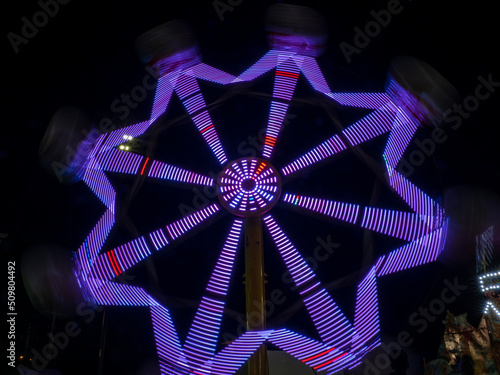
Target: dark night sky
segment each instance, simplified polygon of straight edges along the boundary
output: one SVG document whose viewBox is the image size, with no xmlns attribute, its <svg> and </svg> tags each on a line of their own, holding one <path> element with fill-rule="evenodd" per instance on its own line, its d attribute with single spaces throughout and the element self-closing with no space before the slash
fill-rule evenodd
<svg viewBox="0 0 500 375">
<path fill-rule="evenodd" d="M 181 17 L 190 23 L 198 37 L 204 62 L 237 76 L 267 51 L 262 15 L 273 1 L 244 1 L 219 19 L 212 1 L 161 2 L 145 0 L 138 2 L 73 1 L 61 6 L 44 27 L 15 53 L 7 35 L 10 31 L 20 35 L 24 16 L 30 19 L 41 7 L 34 1 L 11 4 L 3 12 L 4 41 L 3 108 L 4 119 L 0 139 L 3 185 L 0 233 L 9 234 L 0 245 L 2 256 L 18 263 L 18 353 L 39 350 L 47 343 L 52 319 L 35 311 L 22 287 L 20 263 L 25 250 L 43 244 L 56 244 L 75 250 L 100 215 L 101 208 L 84 184 L 62 185 L 38 163 L 38 147 L 54 111 L 65 105 L 77 105 L 96 122 L 110 116 L 119 126 L 147 119 L 153 92 L 121 123 L 111 109 L 111 102 L 141 83 L 146 72 L 134 51 L 134 41 L 140 34 L 168 20 Z M 474 94 L 480 76 L 500 81 L 497 53 L 499 32 L 496 8 L 487 0 L 468 3 L 401 0 L 401 10 L 348 64 L 339 46 L 343 42 L 353 44 L 355 26 L 362 28 L 373 19 L 369 11 L 387 9 L 387 1 L 359 2 L 308 1 L 294 3 L 312 6 L 325 16 L 329 30 L 328 50 L 317 61 L 333 91 L 382 91 L 389 62 L 398 55 L 413 55 L 426 61 L 453 83 L 463 98 Z M 441 197 L 446 189 L 466 184 L 500 194 L 499 155 L 496 132 L 499 94 L 496 90 L 455 130 L 446 127 L 447 137 L 414 173 L 410 179 L 435 199 Z M 231 219 L 227 215 L 212 226 L 185 241 L 172 252 L 134 270 L 131 281 L 152 289 L 156 287 L 179 307 L 171 309 L 183 336 L 194 311 L 191 302 L 199 299 L 211 268 L 205 265 L 216 257 Z M 440 262 L 379 280 L 383 337 L 390 337 L 409 328 L 408 316 L 440 294 L 444 280 L 456 278 L 472 286 L 449 308 L 458 313 L 467 312 L 474 321 L 480 316 L 474 289 L 474 269 L 469 257 L 459 257 L 460 263 Z M 317 238 L 331 238 L 341 245 L 336 253 L 317 268 L 318 277 L 332 287 L 342 309 L 352 315 L 356 278 L 343 278 L 359 270 L 363 233 L 361 229 L 313 219 L 277 207 L 274 214 L 295 243 L 306 254 L 317 246 Z M 109 320 L 104 373 L 138 374 L 154 353 L 147 311 L 107 310 Z M 307 173 L 290 184 L 290 191 L 367 205 L 377 180 L 375 174 L 357 157 L 351 155 Z M 278 168 L 336 130 L 322 106 L 325 101 L 302 80 L 297 87 L 298 96 L 311 102 L 289 110 L 294 116 L 283 135 L 283 143 L 274 161 Z M 268 99 L 241 91 L 213 110 L 212 116 L 231 157 L 238 158 L 238 147 L 266 124 Z M 194 205 L 194 192 L 169 186 L 143 184 L 127 213 L 140 234 L 180 217 L 179 204 Z M 63 374 L 97 373 L 97 359 L 102 313 L 98 313 L 89 324 L 80 316 L 56 320 L 56 332 L 73 318 L 82 328 L 82 333 L 48 366 L 60 369 Z M 181 125 L 162 135 L 155 144 L 156 155 L 204 173 L 219 172 L 215 159 L 208 158 L 196 139 L 185 141 L 195 133 Z M 283 289 L 286 300 L 269 319 L 270 324 L 311 332 L 306 314 L 294 310 L 295 293 L 280 279 L 285 269 L 274 252 L 266 250 L 266 271 L 269 276 L 268 290 Z M 416 334 L 410 350 L 434 359 L 441 331 L 442 314 L 423 334 Z M 238 259 L 229 308 L 243 314 L 242 258 Z M 200 83 L 207 103 L 212 103 L 228 91 L 223 87 Z M 389 208 L 404 208 L 383 185 L 377 205 Z M 376 254 L 386 252 L 399 243 L 376 235 L 372 237 Z M 246 87 L 253 93 L 270 93 L 272 81 L 268 76 Z M 385 137 L 362 148 L 379 162 Z M 344 127 L 364 113 L 336 109 Z M 122 226 L 112 233 L 117 244 L 131 236 L 130 227 Z M 234 316 L 228 316 L 222 332 L 236 333 L 238 322 Z M 130 179 L 114 178 L 119 193 L 128 193 Z M 167 120 L 183 113 L 174 95 Z M 419 129 L 416 139 L 428 139 L 430 129 Z M 158 285 L 151 281 L 153 268 L 159 277 Z M 413 143 L 408 152 L 417 148 Z"/>
</svg>

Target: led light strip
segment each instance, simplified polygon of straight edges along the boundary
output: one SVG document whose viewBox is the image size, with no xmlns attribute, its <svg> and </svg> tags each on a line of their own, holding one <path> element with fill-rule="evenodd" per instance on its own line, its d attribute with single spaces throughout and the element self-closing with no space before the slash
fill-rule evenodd
<svg viewBox="0 0 500 375">
<path fill-rule="evenodd" d="M 299 70 L 291 58 L 276 67 L 275 79 L 273 91 L 273 98 L 282 100 L 286 102 L 272 101 L 265 138 L 262 155 L 266 158 L 270 158 L 277 140 L 289 106 L 289 101 L 291 100 L 299 75 Z"/>
<path fill-rule="evenodd" d="M 337 305 L 325 290 L 315 281 L 316 277 L 313 272 L 271 216 L 267 215 L 263 220 L 271 235 L 293 279 L 299 290 L 299 293 L 305 297 L 303 301 L 320 336 L 325 343 L 340 348 L 344 348 L 348 343 L 352 334 L 352 327 L 349 321 L 345 317 Z"/>
<path fill-rule="evenodd" d="M 344 221 L 348 222 L 353 224 L 357 222 L 360 206 L 353 204 L 338 202 L 327 200 L 309 197 L 300 196 L 295 194 L 286 193 L 283 197 L 284 202 L 312 211 Z"/>
<path fill-rule="evenodd" d="M 225 304 L 224 300 L 228 289 L 237 249 L 243 225 L 242 220 L 235 220 L 230 230 L 206 289 L 207 292 L 213 293 L 214 297 L 204 296 L 201 301 L 184 344 L 184 352 L 191 368 L 196 368 L 200 366 L 215 354 L 222 317 Z"/>
<path fill-rule="evenodd" d="M 151 166 L 148 173 L 148 177 L 157 178 L 166 180 L 182 182 L 187 183 L 207 186 L 211 186 L 214 184 L 214 180 L 212 178 L 195 173 L 169 164 L 154 160 L 151 162 Z"/>
<path fill-rule="evenodd" d="M 217 158 L 220 164 L 224 164 L 227 162 L 227 158 L 223 149 L 218 135 L 214 127 L 209 114 L 205 108 L 206 106 L 197 82 L 193 77 L 186 75 L 181 75 L 177 81 L 176 90 L 186 109 L 191 116 L 196 127 L 210 148 Z"/>
</svg>

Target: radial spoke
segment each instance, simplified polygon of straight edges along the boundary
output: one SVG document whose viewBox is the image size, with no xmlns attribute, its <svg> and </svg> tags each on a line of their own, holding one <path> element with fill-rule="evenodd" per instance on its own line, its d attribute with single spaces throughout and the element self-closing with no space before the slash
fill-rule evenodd
<svg viewBox="0 0 500 375">
<path fill-rule="evenodd" d="M 317 279 L 314 273 L 302 257 L 271 216 L 270 215 L 264 218 L 265 223 L 302 297 L 303 301 L 320 336 L 322 341 L 341 350 L 346 347 L 350 341 L 353 331 L 351 324 L 344 315 L 332 298 Z"/>
<path fill-rule="evenodd" d="M 196 368 L 200 366 L 215 354 L 222 317 L 227 293 L 237 250 L 242 230 L 243 223 L 242 220 L 235 220 L 220 254 L 213 272 L 206 288 L 206 293 L 201 301 L 183 347 L 189 364 L 191 368 Z"/>
<path fill-rule="evenodd" d="M 171 242 L 182 236 L 206 220 L 220 210 L 218 203 L 212 205 L 198 211 L 184 218 L 167 225 L 165 228 L 161 228 L 151 233 L 147 236 L 142 236 L 138 238 L 99 255 L 92 264 L 91 275 L 102 280 L 111 280 L 132 267 L 153 253 L 153 249 L 157 251 L 166 246 Z"/>
<path fill-rule="evenodd" d="M 314 89 L 326 95 L 330 93 L 330 89 L 315 59 L 311 57 L 307 56 L 297 56 L 297 55 L 292 58 L 294 59 L 307 80 L 308 80 Z"/>
<path fill-rule="evenodd" d="M 288 203 L 306 210 L 347 222 L 353 224 L 359 223 L 361 227 L 393 237 L 409 241 L 419 238 L 431 232 L 434 229 L 428 225 L 429 220 L 421 215 L 415 213 L 369 207 L 364 207 L 354 204 L 309 197 L 286 193 L 283 197 L 284 202 Z"/>
<path fill-rule="evenodd" d="M 266 132 L 263 149 L 263 157 L 270 158 L 282 127 L 283 122 L 285 118 L 299 75 L 299 69 L 291 58 L 284 62 L 278 65 L 276 69 L 273 96 L 274 99 L 279 99 L 280 101 L 273 100 L 271 103 L 271 107 Z"/>
<path fill-rule="evenodd" d="M 199 185 L 211 186 L 215 183 L 212 178 L 194 172 L 152 159 L 148 157 L 128 152 L 115 149 L 110 150 L 101 154 L 96 158 L 99 164 L 99 168 L 104 171 L 109 172 L 137 175 L 146 175 L 149 177 L 178 182 Z"/>
<path fill-rule="evenodd" d="M 145 164 L 146 157 L 131 152 L 127 152 L 113 148 L 105 152 L 101 153 L 96 157 L 99 167 L 102 171 L 129 174 L 138 174 L 143 171 Z"/>
<path fill-rule="evenodd" d="M 91 298 L 93 302 L 99 305 L 118 306 L 146 306 L 157 305 L 156 301 L 152 301 L 149 295 L 143 290 L 145 289 L 139 287 L 101 280 L 93 278 L 87 278 L 85 281 L 89 292 L 92 296 Z"/>
<path fill-rule="evenodd" d="M 316 198 L 301 196 L 295 194 L 285 193 L 283 196 L 283 201 L 289 204 L 314 212 L 347 222 L 353 224 L 357 222 L 359 217 L 360 206 L 355 204 L 346 203 Z"/>
<path fill-rule="evenodd" d="M 210 177 L 186 170 L 172 165 L 154 160 L 150 162 L 151 167 L 149 169 L 148 173 L 148 177 L 158 178 L 173 181 L 175 181 L 198 185 L 213 186 L 214 180 Z"/>
<path fill-rule="evenodd" d="M 224 164 L 228 161 L 218 135 L 212 122 L 210 115 L 206 109 L 206 105 L 198 84 L 195 78 L 185 74 L 179 78 L 175 89 L 183 104 L 187 111 L 192 117 L 193 122 L 201 135 L 217 158 L 220 164 Z"/>
<path fill-rule="evenodd" d="M 380 109 L 371 113 L 342 131 L 342 135 L 347 139 L 347 145 L 338 134 L 334 135 L 291 163 L 282 168 L 282 172 L 285 176 L 296 172 L 302 169 L 313 165 L 346 150 L 348 145 L 355 146 L 379 136 L 390 131 L 394 118 L 394 112 L 390 110 L 384 110 Z"/>
</svg>

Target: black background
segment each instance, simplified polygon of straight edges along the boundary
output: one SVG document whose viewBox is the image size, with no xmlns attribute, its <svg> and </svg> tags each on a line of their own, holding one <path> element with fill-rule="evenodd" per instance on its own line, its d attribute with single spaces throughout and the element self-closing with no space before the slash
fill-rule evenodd
<svg viewBox="0 0 500 375">
<path fill-rule="evenodd" d="M 58 12 L 16 54 L 6 34 L 21 34 L 22 16 L 31 19 L 40 8 L 35 1 L 8 4 L 3 13 L 3 121 L 0 137 L 0 159 L 2 163 L 1 233 L 9 234 L 0 245 L 2 255 L 20 265 L 24 251 L 42 244 L 57 244 L 75 250 L 100 215 L 102 208 L 84 184 L 64 185 L 40 167 L 37 149 L 53 113 L 64 105 L 77 105 L 97 123 L 104 117 L 111 117 L 118 126 L 146 120 L 152 101 L 152 92 L 122 123 L 111 110 L 111 102 L 141 83 L 146 71 L 134 51 L 134 41 L 140 34 L 170 19 L 181 18 L 190 23 L 198 37 L 204 62 L 237 76 L 268 50 L 263 23 L 264 10 L 274 2 L 245 0 L 219 17 L 211 1 L 157 2 L 73 1 L 59 7 Z M 301 3 L 319 10 L 327 20 L 329 31 L 328 50 L 317 61 L 333 91 L 380 91 L 384 88 L 387 66 L 396 55 L 414 55 L 429 63 L 451 81 L 463 97 L 473 95 L 480 75 L 500 82 L 498 67 L 498 19 L 492 3 L 480 0 L 472 3 L 417 1 L 401 1 L 402 11 L 348 63 L 338 44 L 345 42 L 352 44 L 356 26 L 363 28 L 372 18 L 369 11 L 386 9 L 387 2 L 339 2 L 311 1 Z M 442 330 L 443 313 L 421 335 L 408 322 L 408 316 L 440 295 L 444 280 L 456 278 L 470 287 L 448 308 L 456 313 L 467 312 L 474 323 L 481 315 L 480 297 L 476 294 L 473 262 L 439 262 L 379 280 L 382 335 L 388 340 L 402 330 L 409 330 L 415 340 L 408 350 L 417 358 L 435 359 Z M 499 193 L 497 132 L 498 92 L 494 92 L 457 130 L 446 128 L 448 137 L 409 179 L 437 200 L 450 186 L 471 185 Z M 231 221 L 231 216 L 225 216 L 198 235 L 189 238 L 175 250 L 133 271 L 129 282 L 144 285 L 172 302 L 172 313 L 184 338 L 212 266 Z M 318 238 L 330 238 L 341 245 L 334 255 L 318 266 L 317 275 L 329 286 L 346 314 L 352 318 L 356 283 L 362 260 L 363 232 L 357 228 L 317 220 L 277 207 L 273 214 L 302 253 L 312 255 Z M 108 325 L 103 374 L 139 374 L 155 356 L 147 310 L 110 308 L 106 310 Z M 288 191 L 367 205 L 377 180 L 375 173 L 354 154 L 302 175 L 287 186 Z M 272 82 L 269 75 L 237 92 L 211 113 L 230 158 L 238 158 L 238 147 L 265 125 Z M 296 94 L 309 102 L 290 109 L 291 117 L 273 161 L 278 168 L 308 150 L 316 142 L 337 131 L 322 106 L 325 100 L 301 79 Z M 180 217 L 179 204 L 194 206 L 193 191 L 169 186 L 143 184 L 128 211 L 132 227 L 142 234 Z M 59 369 L 63 374 L 97 374 L 102 312 L 88 323 L 80 315 L 55 320 L 54 332 L 60 332 L 68 321 L 75 319 L 83 330 L 47 367 Z M 155 156 L 206 174 L 219 171 L 215 158 L 206 157 L 207 150 L 185 120 L 164 134 L 154 142 Z M 26 295 L 18 270 L 17 287 L 17 355 L 24 354 L 26 365 L 33 349 L 40 351 L 48 341 L 52 318 L 35 310 Z M 304 312 L 296 309 L 297 296 L 281 278 L 285 270 L 269 241 L 266 250 L 266 271 L 269 276 L 268 290 L 281 289 L 287 298 L 268 319 L 272 327 L 286 326 L 310 335 L 315 334 Z M 238 258 L 228 306 L 230 311 L 221 331 L 236 334 L 244 310 L 242 258 Z M 405 209 L 383 184 L 376 206 Z M 226 88 L 200 82 L 207 103 L 212 103 L 227 92 Z M 382 254 L 399 244 L 376 235 L 372 237 L 375 254 Z M 115 229 L 109 246 L 134 237 L 125 223 Z M 385 138 L 362 147 L 379 163 Z M 343 112 L 336 107 L 335 114 L 345 127 L 364 112 Z M 131 180 L 113 176 L 119 194 L 127 194 Z M 166 120 L 184 114 L 175 95 Z M 419 129 L 416 139 L 429 138 L 430 129 Z M 147 137 L 141 147 L 152 143 Z"/>
</svg>

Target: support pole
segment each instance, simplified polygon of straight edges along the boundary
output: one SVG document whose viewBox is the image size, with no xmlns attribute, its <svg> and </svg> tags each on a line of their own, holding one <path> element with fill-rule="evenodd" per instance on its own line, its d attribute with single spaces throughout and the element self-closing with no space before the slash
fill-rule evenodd
<svg viewBox="0 0 500 375">
<path fill-rule="evenodd" d="M 260 215 L 255 217 L 247 217 L 244 222 L 245 256 L 245 280 L 246 302 L 246 311 L 247 331 L 264 330 L 266 326 L 265 291 L 265 280 L 263 252 L 262 223 Z M 268 375 L 268 366 L 266 345 L 264 343 L 252 356 L 248 362 L 248 375 Z"/>
</svg>

